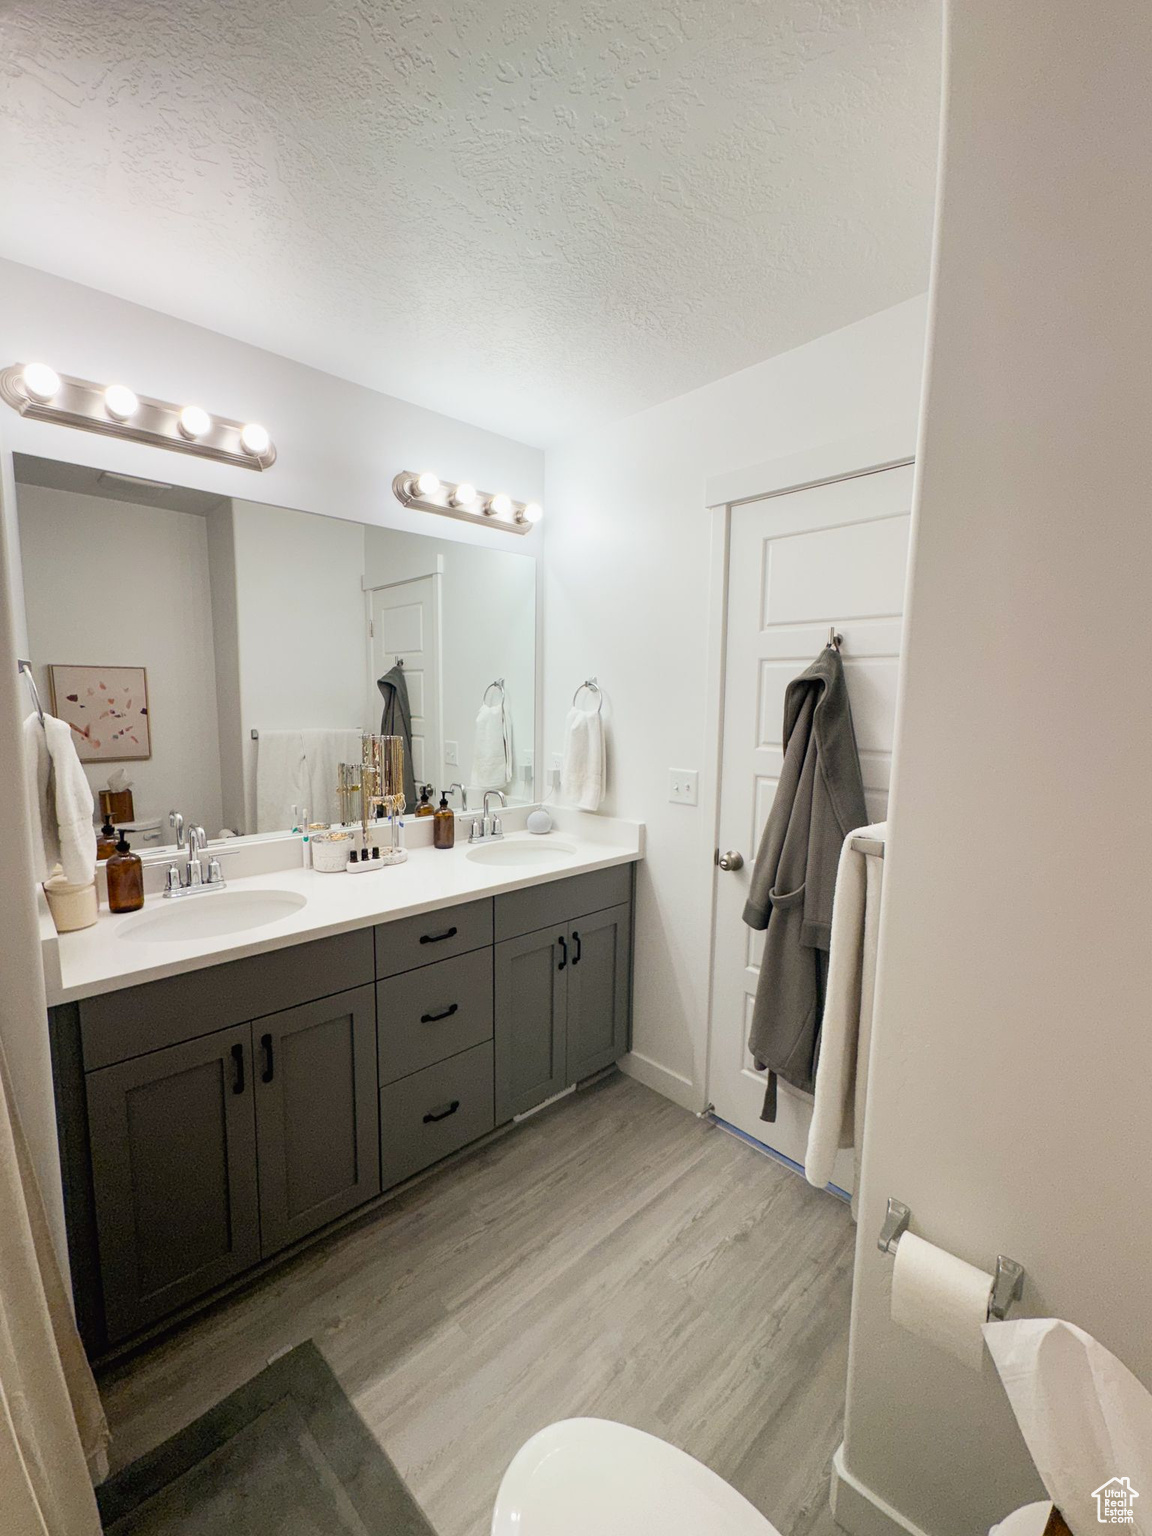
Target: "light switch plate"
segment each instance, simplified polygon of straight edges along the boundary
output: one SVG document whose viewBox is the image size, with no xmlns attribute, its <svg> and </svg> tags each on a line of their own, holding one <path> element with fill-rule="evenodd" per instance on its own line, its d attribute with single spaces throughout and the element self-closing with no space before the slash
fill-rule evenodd
<svg viewBox="0 0 1152 1536">
<path fill-rule="evenodd" d="M 694 770 L 685 770 L 669 769 L 669 801 L 676 803 L 695 806 L 698 802 L 698 772 Z"/>
<path fill-rule="evenodd" d="M 453 741 L 446 741 L 444 745 L 444 758 L 446 766 L 458 766 L 458 743 Z"/>
</svg>

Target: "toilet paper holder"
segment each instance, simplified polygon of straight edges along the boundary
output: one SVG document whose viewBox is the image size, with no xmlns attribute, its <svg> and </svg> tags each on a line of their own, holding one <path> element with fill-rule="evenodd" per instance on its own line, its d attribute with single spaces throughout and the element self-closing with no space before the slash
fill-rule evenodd
<svg viewBox="0 0 1152 1536">
<path fill-rule="evenodd" d="M 988 1320 L 1004 1321 L 1012 1303 L 1021 1299 L 1025 1272 L 1024 1267 L 1014 1260 L 1004 1255 L 998 1255 L 997 1262 L 988 1308 Z M 889 1196 L 886 1215 L 878 1240 L 879 1252 L 895 1256 L 901 1235 L 908 1230 L 911 1218 L 910 1207 Z"/>
</svg>

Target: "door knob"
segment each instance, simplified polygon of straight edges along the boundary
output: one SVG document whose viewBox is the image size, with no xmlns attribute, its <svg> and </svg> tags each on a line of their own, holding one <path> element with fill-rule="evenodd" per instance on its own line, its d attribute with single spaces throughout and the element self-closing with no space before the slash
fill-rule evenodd
<svg viewBox="0 0 1152 1536">
<path fill-rule="evenodd" d="M 725 871 L 739 871 L 744 865 L 743 855 L 737 851 L 730 850 L 718 855 L 717 861 L 720 868 Z"/>
</svg>

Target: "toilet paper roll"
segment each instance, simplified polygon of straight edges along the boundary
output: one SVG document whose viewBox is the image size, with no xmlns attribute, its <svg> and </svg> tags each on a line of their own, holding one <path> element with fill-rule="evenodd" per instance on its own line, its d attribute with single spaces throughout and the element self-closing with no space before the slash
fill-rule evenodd
<svg viewBox="0 0 1152 1536">
<path fill-rule="evenodd" d="M 984 1326 L 994 1277 L 907 1231 L 900 1238 L 896 1250 L 892 1289 L 891 1313 L 893 1322 L 951 1354 L 972 1370 L 981 1370 Z"/>
</svg>

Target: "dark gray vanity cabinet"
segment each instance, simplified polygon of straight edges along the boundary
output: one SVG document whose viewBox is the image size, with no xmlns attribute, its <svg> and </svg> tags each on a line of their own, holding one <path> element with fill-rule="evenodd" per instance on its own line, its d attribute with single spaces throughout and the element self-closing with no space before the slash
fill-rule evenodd
<svg viewBox="0 0 1152 1536">
<path fill-rule="evenodd" d="M 628 1048 L 631 953 L 631 905 L 626 903 L 573 920 L 569 927 L 569 959 L 567 973 L 566 1045 L 566 1082 L 576 1082 L 614 1063 Z"/>
<path fill-rule="evenodd" d="M 551 928 L 502 941 L 496 945 L 494 970 L 496 1027 L 495 1040 L 496 1120 L 501 1123 L 532 1108 L 567 1086 L 565 1053 L 567 996 L 567 930 Z"/>
<path fill-rule="evenodd" d="M 538 1105 L 547 1098 L 617 1060 L 628 1048 L 631 982 L 631 869 L 624 865 L 495 898 L 495 1035 L 496 1118 L 499 1123 Z M 550 926 L 538 926 L 541 916 Z"/>
<path fill-rule="evenodd" d="M 108 1338 L 124 1338 L 244 1271 L 260 1259 L 254 1095 L 249 1027 L 241 1025 L 100 1069 L 87 1076 L 87 1100 L 95 1210 Z"/>
<path fill-rule="evenodd" d="M 367 1201 L 381 1190 L 376 1103 L 376 1018 L 372 986 L 366 986 L 252 1022 L 260 1215 L 261 1255 L 265 1259 Z"/>
<path fill-rule="evenodd" d="M 620 1057 L 628 1048 L 631 955 L 632 869 L 619 865 L 87 998 L 52 1010 L 51 1030 L 66 1214 L 77 1317 L 89 1352 L 96 1357 L 182 1310 Z"/>
</svg>

